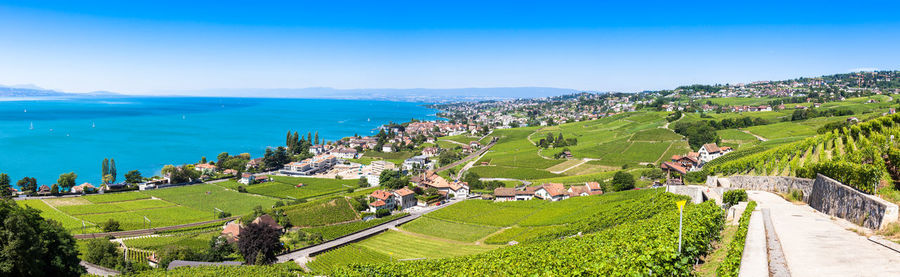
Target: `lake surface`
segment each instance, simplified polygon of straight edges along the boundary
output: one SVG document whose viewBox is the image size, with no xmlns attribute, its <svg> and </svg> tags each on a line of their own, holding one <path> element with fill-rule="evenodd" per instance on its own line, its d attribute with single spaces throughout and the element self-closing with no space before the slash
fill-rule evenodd
<svg viewBox="0 0 900 277">
<path fill-rule="evenodd" d="M 0 172 L 9 174 L 13 183 L 25 176 L 36 177 L 39 184 L 54 184 L 61 173 L 74 172 L 78 175 L 77 183 L 100 183 L 101 162 L 105 158 L 115 158 L 119 180 L 123 180 L 126 172 L 137 169 L 146 177 L 158 174 L 163 165 L 171 164 L 197 163 L 203 155 L 212 161 L 221 151 L 232 154 L 249 153 L 255 158 L 262 155 L 266 148 L 283 145 L 287 130 L 298 131 L 304 136 L 308 132 L 319 132 L 320 139 L 336 140 L 346 136 L 373 134 L 373 129 L 389 122 L 406 122 L 413 118 L 433 120 L 437 111 L 423 107 L 421 103 L 350 100 L 245 98 L 154 97 L 138 98 L 103 98 L 0 102 Z"/>
</svg>

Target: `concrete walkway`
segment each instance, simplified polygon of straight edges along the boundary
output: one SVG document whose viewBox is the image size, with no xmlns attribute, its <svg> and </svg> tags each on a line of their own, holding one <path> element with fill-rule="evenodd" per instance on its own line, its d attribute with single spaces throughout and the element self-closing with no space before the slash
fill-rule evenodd
<svg viewBox="0 0 900 277">
<path fill-rule="evenodd" d="M 757 201 L 759 210 L 768 209 L 771 229 L 766 229 L 766 233 L 775 232 L 780 242 L 791 276 L 811 276 L 815 277 L 838 276 L 900 276 L 900 254 L 883 246 L 877 244 L 850 230 L 842 223 L 805 205 L 799 205 L 788 202 L 779 196 L 768 192 L 748 191 L 749 199 Z"/>
</svg>

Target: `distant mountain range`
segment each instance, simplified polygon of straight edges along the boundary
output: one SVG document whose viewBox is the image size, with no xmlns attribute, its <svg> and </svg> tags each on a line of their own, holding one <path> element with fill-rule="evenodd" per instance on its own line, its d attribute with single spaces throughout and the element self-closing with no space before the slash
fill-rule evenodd
<svg viewBox="0 0 900 277">
<path fill-rule="evenodd" d="M 282 89 L 217 89 L 173 91 L 158 91 L 153 95 L 180 96 L 226 97 L 302 98 L 347 99 L 429 102 L 447 102 L 491 100 L 556 96 L 582 92 L 572 89 L 541 87 L 512 87 L 478 88 L 436 89 L 417 88 L 413 89 L 339 89 L 323 87 L 312 87 L 295 89 L 286 88 Z M 70 93 L 46 89 L 33 85 L 26 85 L 6 86 L 0 85 L 0 97 L 19 98 L 95 97 L 128 96 L 124 94 L 102 91 L 86 93 Z"/>
<path fill-rule="evenodd" d="M 174 92 L 175 95 L 210 96 L 243 97 L 303 98 L 354 99 L 406 101 L 442 102 L 526 98 L 556 96 L 575 93 L 582 91 L 572 89 L 541 87 L 511 87 L 477 88 L 429 89 L 424 88 L 402 89 L 339 89 L 324 87 L 313 87 L 294 89 L 287 88 L 281 89 L 220 89 L 181 91 Z"/>
<path fill-rule="evenodd" d="M 100 91 L 85 93 L 69 93 L 46 89 L 33 85 L 27 84 L 29 85 L 20 85 L 8 86 L 0 85 L 0 97 L 11 98 L 43 98 L 66 97 L 85 97 L 108 96 L 121 95 L 113 92 Z"/>
</svg>

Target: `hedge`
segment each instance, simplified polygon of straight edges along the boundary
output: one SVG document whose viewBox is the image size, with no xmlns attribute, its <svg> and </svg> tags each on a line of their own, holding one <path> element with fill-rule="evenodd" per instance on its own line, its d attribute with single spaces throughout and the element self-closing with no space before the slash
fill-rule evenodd
<svg viewBox="0 0 900 277">
<path fill-rule="evenodd" d="M 746 207 L 739 221 L 739 226 L 734 238 L 729 245 L 727 254 L 724 260 L 716 270 L 717 276 L 724 277 L 738 276 L 746 240 L 750 217 L 757 204 L 755 201 L 750 201 Z"/>
</svg>

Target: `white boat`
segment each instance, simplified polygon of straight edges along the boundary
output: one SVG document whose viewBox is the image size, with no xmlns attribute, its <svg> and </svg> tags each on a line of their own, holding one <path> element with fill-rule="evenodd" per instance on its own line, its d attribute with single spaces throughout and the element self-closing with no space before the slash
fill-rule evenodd
<svg viewBox="0 0 900 277">
<path fill-rule="evenodd" d="M 34 129 L 33 124 L 33 122 L 30 122 L 30 126 L 29 129 L 32 130 Z"/>
<path fill-rule="evenodd" d="M 185 115 L 182 115 L 182 118 L 183 120 L 187 118 L 186 117 Z"/>
<path fill-rule="evenodd" d="M 27 109 L 23 109 L 25 110 L 22 112 L 27 113 Z"/>
<path fill-rule="evenodd" d="M 95 128 L 96 126 L 94 122 L 92 120 L 92 128 Z"/>
</svg>

